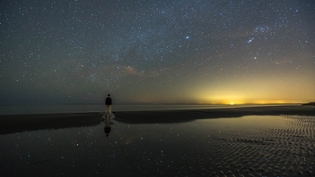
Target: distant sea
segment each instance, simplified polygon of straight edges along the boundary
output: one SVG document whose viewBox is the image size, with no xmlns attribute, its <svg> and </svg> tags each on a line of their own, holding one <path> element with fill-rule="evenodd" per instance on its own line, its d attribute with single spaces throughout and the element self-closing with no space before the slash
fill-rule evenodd
<svg viewBox="0 0 315 177">
<path fill-rule="evenodd" d="M 48 105 L 44 106 L 0 106 L 0 115 L 4 115 L 25 114 L 44 114 L 65 113 L 77 113 L 100 112 L 105 112 L 105 105 Z M 246 107 L 269 106 L 282 106 L 280 105 L 254 105 L 249 105 L 112 105 L 112 112 L 127 111 L 142 111 L 165 110 L 180 110 L 201 109 L 227 108 Z"/>
</svg>

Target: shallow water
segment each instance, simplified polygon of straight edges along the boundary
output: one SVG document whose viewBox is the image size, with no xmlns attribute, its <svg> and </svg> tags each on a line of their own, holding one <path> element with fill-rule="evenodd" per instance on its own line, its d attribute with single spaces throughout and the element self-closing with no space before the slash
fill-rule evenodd
<svg viewBox="0 0 315 177">
<path fill-rule="evenodd" d="M 238 118 L 208 119 L 201 119 L 190 122 L 171 124 L 127 124 L 112 120 L 110 125 L 111 130 L 107 138 L 104 131 L 105 122 L 93 127 L 82 127 L 63 129 L 34 131 L 0 136 L 1 145 L 0 150 L 0 176 L 102 176 L 106 175 L 117 176 L 230 176 L 308 176 L 314 176 L 315 144 L 315 117 L 311 116 L 247 116 Z"/>
<path fill-rule="evenodd" d="M 46 105 L 42 106 L 0 106 L 0 115 L 28 114 L 42 114 L 63 113 L 75 113 L 98 112 L 104 112 L 106 108 L 105 109 L 105 105 Z M 280 105 L 113 105 L 112 111 L 116 112 L 117 111 L 141 111 L 164 110 L 186 110 L 193 109 L 191 110 L 202 109 L 208 109 L 231 108 L 235 108 L 265 106 L 282 106 Z M 283 104 L 288 105 L 295 106 L 300 104 Z"/>
</svg>

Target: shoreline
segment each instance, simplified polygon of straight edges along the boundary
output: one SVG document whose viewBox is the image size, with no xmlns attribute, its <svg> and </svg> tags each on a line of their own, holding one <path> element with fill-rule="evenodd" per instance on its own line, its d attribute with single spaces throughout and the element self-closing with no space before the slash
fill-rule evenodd
<svg viewBox="0 0 315 177">
<path fill-rule="evenodd" d="M 228 108 L 210 109 L 179 110 L 138 111 L 125 111 L 113 112 L 115 116 L 114 120 L 122 123 L 135 124 L 165 123 L 179 123 L 193 121 L 197 119 L 229 118 L 234 118 L 252 115 L 264 116 L 273 115 L 288 115 L 311 116 L 315 116 L 315 107 L 311 106 L 258 106 L 256 107 Z M 35 114 L 13 115 L 0 115 L 0 134 L 7 134 L 28 131 L 51 129 L 56 129 L 77 127 L 90 126 L 94 126 L 99 124 L 103 121 L 102 117 L 104 113 L 98 112 L 90 112 L 88 113 L 67 113 L 45 114 Z"/>
<path fill-rule="evenodd" d="M 37 115 L 8 117 L 1 120 L 9 119 L 12 127 L 2 125 L 1 129 L 12 132 L 1 133 L 0 137 L 2 144 L 1 158 L 6 159 L 1 163 L 3 176 L 39 176 L 54 176 L 58 175 L 71 176 L 206 176 L 293 176 L 310 176 L 314 175 L 313 169 L 315 142 L 314 130 L 315 116 L 315 107 L 290 106 L 286 107 L 267 107 L 202 110 L 164 111 L 115 112 L 116 118 L 111 122 L 102 120 L 103 113 Z M 78 129 L 70 127 L 80 126 Z M 157 169 L 164 173 L 157 173 Z M 84 169 L 79 171 L 73 169 Z"/>
<path fill-rule="evenodd" d="M 105 111 L 105 105 L 43 105 L 35 106 L 37 105 L 21 106 L 7 106 L 0 106 L 0 115 L 27 115 L 50 114 L 64 114 L 73 113 L 71 114 L 78 113 L 93 113 L 98 112 Z M 162 104 L 152 105 L 124 105 L 118 104 L 120 105 L 114 105 L 114 110 L 112 110 L 116 112 L 137 111 L 152 111 L 181 110 L 212 109 L 240 108 L 260 107 L 281 106 L 299 106 L 302 104 L 263 104 L 235 105 L 160 105 Z"/>
</svg>

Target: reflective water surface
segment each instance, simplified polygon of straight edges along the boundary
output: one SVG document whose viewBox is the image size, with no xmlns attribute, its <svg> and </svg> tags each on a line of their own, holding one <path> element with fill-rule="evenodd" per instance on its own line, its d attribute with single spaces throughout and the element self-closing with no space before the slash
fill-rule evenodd
<svg viewBox="0 0 315 177">
<path fill-rule="evenodd" d="M 311 116 L 245 116 L 238 118 L 208 119 L 195 120 L 191 122 L 160 124 L 127 124 L 114 119 L 110 121 L 104 121 L 96 126 L 34 131 L 4 135 L 0 135 L 1 148 L 0 155 L 0 176 L 123 176 L 242 176 L 290 176 L 294 175 L 301 176 L 310 176 L 314 175 L 315 132 L 314 134 L 315 117 Z"/>
<path fill-rule="evenodd" d="M 101 104 L 97 104 L 93 105 L 54 105 L 20 106 L 0 106 L 0 115 L 4 115 L 31 114 L 41 114 L 64 113 L 76 113 L 99 112 L 105 112 L 105 105 Z M 250 107 L 254 107 L 261 106 L 259 107 L 268 106 L 282 106 L 280 105 L 257 105 L 251 104 L 253 105 L 113 105 L 113 112 L 120 111 L 135 111 L 170 110 L 175 110 L 204 109 L 235 108 Z M 283 104 L 283 106 L 287 105 L 296 106 L 300 104 Z"/>
</svg>

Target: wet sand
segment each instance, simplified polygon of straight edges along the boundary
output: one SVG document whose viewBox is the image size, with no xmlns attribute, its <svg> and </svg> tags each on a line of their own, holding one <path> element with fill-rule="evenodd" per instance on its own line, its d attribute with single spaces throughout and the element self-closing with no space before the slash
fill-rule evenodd
<svg viewBox="0 0 315 177">
<path fill-rule="evenodd" d="M 277 106 L 275 107 L 238 108 L 231 109 L 166 111 L 116 112 L 116 116 L 109 125 L 102 121 L 102 113 L 37 115 L 1 116 L 1 126 L 4 130 L 0 138 L 1 145 L 0 150 L 0 176 L 241 176 L 315 176 L 315 107 L 293 106 Z M 104 132 L 106 126 L 110 126 L 111 130 L 107 138 Z"/>
<path fill-rule="evenodd" d="M 192 121 L 198 119 L 221 118 L 239 117 L 249 115 L 311 115 L 315 115 L 315 106 L 266 106 L 264 107 L 232 108 L 201 110 L 185 110 L 163 111 L 138 111 L 114 112 L 116 117 L 115 120 L 121 122 L 133 124 L 154 123 L 175 123 Z M 90 113 L 80 113 L 58 114 L 16 115 L 0 115 L 0 134 L 5 134 L 36 130 L 65 128 L 87 126 L 98 125 L 102 120 L 103 113 L 95 112 Z"/>
</svg>

